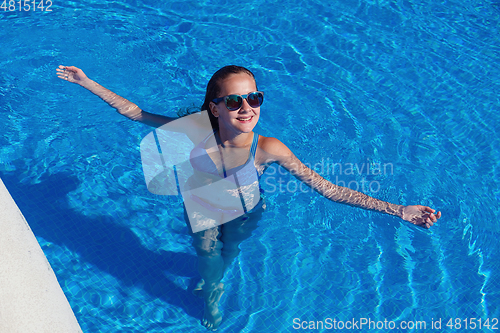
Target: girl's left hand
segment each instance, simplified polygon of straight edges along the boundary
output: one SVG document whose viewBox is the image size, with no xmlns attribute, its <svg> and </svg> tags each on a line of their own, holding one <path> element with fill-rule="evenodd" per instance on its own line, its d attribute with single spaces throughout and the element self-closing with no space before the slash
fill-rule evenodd
<svg viewBox="0 0 500 333">
<path fill-rule="evenodd" d="M 414 205 L 410 206 L 404 206 L 401 218 L 418 226 L 425 228 L 430 228 L 441 216 L 441 212 L 439 211 L 435 214 L 435 210 L 429 207 L 420 205 Z"/>
<path fill-rule="evenodd" d="M 82 70 L 74 66 L 67 66 L 59 65 L 59 68 L 56 68 L 57 74 L 58 77 L 64 80 L 74 83 L 82 85 L 86 80 L 90 80 L 88 78 Z"/>
</svg>

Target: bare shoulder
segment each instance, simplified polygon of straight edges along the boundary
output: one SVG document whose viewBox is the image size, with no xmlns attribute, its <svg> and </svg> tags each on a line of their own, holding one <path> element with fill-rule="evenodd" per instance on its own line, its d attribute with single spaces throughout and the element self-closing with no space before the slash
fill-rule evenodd
<svg viewBox="0 0 500 333">
<path fill-rule="evenodd" d="M 258 145 L 260 149 L 272 154 L 276 154 L 285 153 L 287 156 L 290 151 L 286 145 L 276 138 L 272 137 L 268 137 L 260 136 Z"/>
<path fill-rule="evenodd" d="M 273 137 L 268 137 L 260 136 L 259 139 L 257 156 L 259 160 L 267 162 L 265 163 L 279 162 L 294 155 L 287 146 L 279 140 Z"/>
</svg>

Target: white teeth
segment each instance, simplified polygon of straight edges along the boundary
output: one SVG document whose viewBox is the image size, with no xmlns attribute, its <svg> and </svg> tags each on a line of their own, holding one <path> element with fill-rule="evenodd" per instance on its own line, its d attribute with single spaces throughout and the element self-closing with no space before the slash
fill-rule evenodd
<svg viewBox="0 0 500 333">
<path fill-rule="evenodd" d="M 250 118 L 237 118 L 238 120 L 243 121 L 247 121 L 251 119 L 253 117 L 248 117 Z"/>
</svg>

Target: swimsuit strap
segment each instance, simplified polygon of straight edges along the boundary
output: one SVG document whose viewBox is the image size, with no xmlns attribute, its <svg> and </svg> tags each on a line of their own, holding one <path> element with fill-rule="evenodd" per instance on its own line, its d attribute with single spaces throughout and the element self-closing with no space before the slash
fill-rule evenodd
<svg viewBox="0 0 500 333">
<path fill-rule="evenodd" d="M 259 135 L 255 133 L 254 133 L 252 145 L 250 149 L 250 153 L 253 158 L 255 158 L 256 151 L 258 146 Z"/>
<path fill-rule="evenodd" d="M 248 159 L 252 156 L 252 160 L 251 163 L 254 164 L 255 156 L 258 144 L 259 136 L 260 135 L 254 132 L 253 135 L 252 145 L 251 146 Z M 244 201 L 241 188 L 238 183 L 238 182 L 237 178 L 235 178 L 237 186 L 238 186 L 238 192 L 243 208 L 245 214 L 249 213 L 248 212 L 245 201 Z M 257 169 L 255 169 L 256 174 L 258 179 L 260 178 Z M 248 160 L 247 159 L 247 162 L 248 164 Z"/>
<path fill-rule="evenodd" d="M 248 159 L 251 155 L 255 160 L 255 156 L 258 144 L 259 136 L 258 134 L 254 133 L 253 132 L 253 137 L 252 144 L 250 150 Z M 228 177 L 227 176 L 225 167 L 223 159 L 222 152 L 220 152 L 222 163 L 224 178 Z M 258 171 L 257 174 L 258 176 Z"/>
<path fill-rule="evenodd" d="M 250 158 L 251 156 L 252 158 L 252 165 L 254 162 L 256 151 L 258 146 L 259 134 L 253 133 L 253 137 L 252 144 L 250 150 L 248 159 L 246 163 L 248 163 Z M 237 175 L 235 175 L 235 184 L 237 185 L 238 191 L 239 196 L 241 201 L 244 213 L 246 214 L 248 213 L 245 202 L 243 196 L 241 188 L 239 184 Z M 227 175 L 223 158 L 222 151 L 220 150 L 219 149 L 221 158 L 224 177 L 225 178 L 227 178 Z M 257 179 L 260 179 L 260 177 L 257 169 L 255 169 L 256 175 L 257 175 Z M 259 185 L 259 190 L 262 194 L 262 190 Z"/>
</svg>

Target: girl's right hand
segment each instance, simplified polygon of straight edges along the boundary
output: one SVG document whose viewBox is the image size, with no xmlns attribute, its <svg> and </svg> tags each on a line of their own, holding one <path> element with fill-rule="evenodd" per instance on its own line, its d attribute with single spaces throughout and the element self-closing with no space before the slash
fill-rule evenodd
<svg viewBox="0 0 500 333">
<path fill-rule="evenodd" d="M 82 70 L 74 66 L 66 66 L 60 65 L 57 69 L 56 68 L 58 77 L 64 80 L 81 85 L 84 81 L 89 80 L 88 78 Z"/>
<path fill-rule="evenodd" d="M 430 228 L 441 216 L 441 212 L 437 212 L 433 209 L 429 207 L 420 205 L 412 205 L 410 206 L 405 206 L 403 209 L 401 218 L 418 226 L 425 228 Z"/>
</svg>

